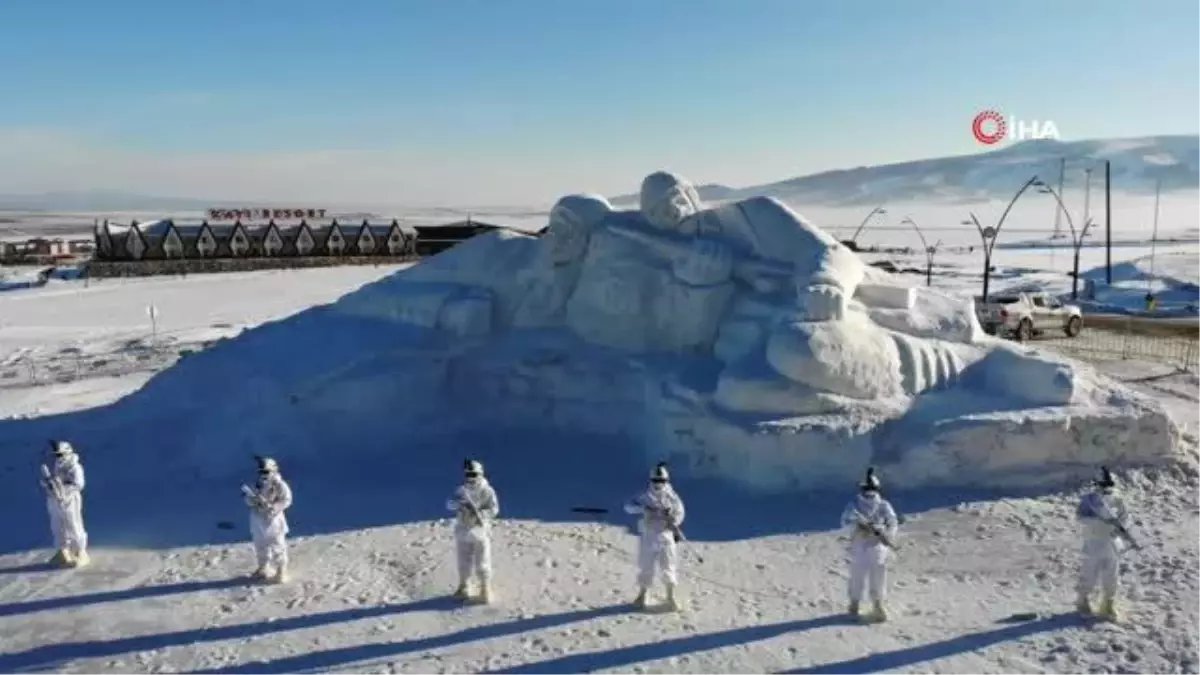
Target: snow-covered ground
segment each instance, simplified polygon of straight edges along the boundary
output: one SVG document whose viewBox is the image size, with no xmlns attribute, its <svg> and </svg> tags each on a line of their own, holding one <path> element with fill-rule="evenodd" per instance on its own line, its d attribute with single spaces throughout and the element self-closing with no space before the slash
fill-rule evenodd
<svg viewBox="0 0 1200 675">
<path fill-rule="evenodd" d="M 299 469 L 290 475 L 301 496 L 292 518 L 302 533 L 292 541 L 296 580 L 284 587 L 258 587 L 243 580 L 253 563 L 238 507 L 171 522 L 192 535 L 185 545 L 112 544 L 103 540 L 108 521 L 94 519 L 98 550 L 92 568 L 65 573 L 41 568 L 42 551 L 0 557 L 0 669 L 9 672 L 598 672 L 1196 672 L 1197 523 L 1195 471 L 1132 476 L 1128 492 L 1146 548 L 1123 563 L 1129 621 L 1120 625 L 1083 622 L 1069 613 L 1077 546 L 1071 495 L 990 498 L 965 495 L 922 502 L 921 495 L 892 496 L 906 516 L 901 555 L 891 568 L 893 621 L 877 626 L 858 626 L 843 619 L 844 543 L 830 527 L 841 504 L 801 499 L 746 507 L 706 498 L 702 487 L 680 487 L 693 510 L 684 557 L 684 611 L 673 615 L 632 613 L 634 538 L 614 520 L 568 523 L 570 501 L 549 500 L 541 513 L 531 512 L 505 488 L 505 467 L 494 467 L 502 497 L 516 503 L 495 534 L 499 601 L 490 607 L 464 607 L 446 598 L 455 583 L 448 522 L 417 514 L 435 495 L 409 481 L 345 477 L 341 484 Z M 311 522 L 332 510 L 385 509 L 379 518 L 395 524 L 364 528 Z M 217 529 L 222 519 L 235 523 L 235 530 Z"/>
<path fill-rule="evenodd" d="M 183 356 L 270 320 L 281 318 L 316 304 L 326 303 L 353 289 L 404 268 L 406 265 L 352 266 L 297 271 L 281 270 L 172 277 L 84 280 L 51 280 L 45 286 L 0 294 L 0 409 L 9 415 L 38 415 L 72 408 L 75 396 L 94 404 L 108 403 L 141 386 L 152 374 Z M 79 380 L 50 395 L 45 387 L 23 387 L 34 377 L 38 380 Z M 108 385 L 90 381 L 101 376 Z M 149 307 L 154 307 L 154 321 L 149 315 Z"/>
<path fill-rule="evenodd" d="M 313 455 L 284 465 L 298 498 L 292 511 L 295 581 L 284 587 L 253 586 L 244 579 L 253 562 L 236 482 L 162 469 L 186 449 L 163 443 L 165 426 L 144 404 L 145 430 L 91 454 L 86 436 L 76 439 L 92 477 L 85 499 L 94 552 L 92 567 L 73 571 L 48 570 L 44 509 L 30 468 L 39 447 L 5 443 L 0 469 L 0 672 L 302 672 L 570 672 L 602 670 L 652 672 L 1197 672 L 1198 518 L 1196 450 L 1198 384 L 1195 375 L 1128 361 L 1101 367 L 1165 404 L 1183 431 L 1184 459 L 1177 465 L 1123 475 L 1145 551 L 1126 558 L 1127 624 L 1084 623 L 1070 614 L 1077 545 L 1072 490 L 1027 494 L 954 490 L 887 492 L 904 516 L 902 550 L 892 567 L 892 622 L 863 627 L 844 621 L 844 542 L 833 526 L 852 484 L 809 495 L 763 496 L 718 481 L 680 478 L 677 486 L 687 502 L 683 613 L 669 615 L 632 613 L 634 538 L 616 507 L 643 483 L 645 465 L 612 437 L 545 434 L 457 435 L 433 441 L 365 437 L 342 447 L 346 462 Z M 55 281 L 40 289 L 0 294 L 0 359 L 111 354 L 152 338 L 146 306 L 157 307 L 158 339 L 180 349 L 194 347 L 338 298 L 394 269 L 345 268 L 91 282 Z M 445 599 L 454 582 L 449 524 L 440 509 L 463 455 L 485 457 L 505 516 L 495 535 L 500 601 L 491 607 L 462 607 Z M 0 434 L 9 439 L 34 435 L 5 428 L 36 423 L 38 437 L 109 425 L 105 406 L 148 383 L 148 372 L 0 390 Z M 211 380 L 212 390 L 190 392 L 199 428 L 207 411 L 228 416 L 223 389 L 273 393 L 252 379 Z M 339 351 L 330 361 L 355 364 L 357 348 L 383 349 L 390 337 L 374 334 L 347 341 L 276 346 L 281 353 Z M 278 334 L 267 326 L 240 338 L 261 342 L 260 358 Z M 582 516 L 574 507 L 607 507 L 608 515 Z M 369 404 L 335 388 L 347 408 Z M 275 429 L 272 442 L 291 443 L 294 433 Z M 328 385 L 308 381 L 300 396 Z M 604 453 L 606 463 L 584 461 Z"/>
</svg>

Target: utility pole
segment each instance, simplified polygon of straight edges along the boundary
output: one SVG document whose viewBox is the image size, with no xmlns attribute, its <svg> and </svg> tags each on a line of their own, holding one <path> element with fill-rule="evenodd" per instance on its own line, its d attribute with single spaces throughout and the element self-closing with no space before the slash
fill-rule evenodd
<svg viewBox="0 0 1200 675">
<path fill-rule="evenodd" d="M 1090 166 L 1085 169 L 1085 192 L 1084 215 L 1083 213 L 1084 222 L 1087 222 L 1090 212 L 1090 189 L 1091 175 L 1094 167 Z"/>
<path fill-rule="evenodd" d="M 1111 160 L 1106 160 L 1105 173 L 1106 192 L 1105 196 L 1106 212 L 1106 284 L 1111 287 L 1112 283 L 1112 270 L 1111 247 L 1112 238 L 1111 217 L 1112 210 L 1111 205 Z"/>
<path fill-rule="evenodd" d="M 1055 219 L 1052 239 L 1058 239 L 1062 237 L 1061 224 L 1061 210 L 1056 208 L 1055 211 Z M 1066 162 L 1065 157 L 1060 159 L 1060 172 L 1058 184 L 1058 193 L 1061 194 L 1063 193 L 1065 178 L 1065 166 Z"/>
<path fill-rule="evenodd" d="M 1160 207 L 1161 179 L 1156 182 L 1156 191 L 1152 235 L 1151 262 L 1151 268 L 1150 279 L 1147 280 L 1148 292 L 1152 283 L 1155 272 L 1155 260 L 1157 233 L 1158 227 Z"/>
</svg>

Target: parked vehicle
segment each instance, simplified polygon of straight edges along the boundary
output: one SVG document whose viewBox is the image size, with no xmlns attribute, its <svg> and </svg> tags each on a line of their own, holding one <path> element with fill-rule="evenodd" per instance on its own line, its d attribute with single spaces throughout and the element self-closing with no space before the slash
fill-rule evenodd
<svg viewBox="0 0 1200 675">
<path fill-rule="evenodd" d="M 988 303 L 983 303 L 981 297 L 976 297 L 976 311 L 981 325 L 988 334 L 1010 337 L 1023 341 L 1050 331 L 1060 330 L 1069 337 L 1076 337 L 1081 332 L 1083 324 L 1081 310 L 1078 306 L 1061 303 L 1056 297 L 1043 292 L 1010 294 L 990 297 Z"/>
</svg>

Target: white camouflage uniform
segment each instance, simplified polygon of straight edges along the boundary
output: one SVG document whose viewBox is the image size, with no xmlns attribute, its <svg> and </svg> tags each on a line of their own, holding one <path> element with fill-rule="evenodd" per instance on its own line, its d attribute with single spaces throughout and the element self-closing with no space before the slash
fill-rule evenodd
<svg viewBox="0 0 1200 675">
<path fill-rule="evenodd" d="M 639 538 L 638 555 L 638 583 L 643 592 L 653 584 L 656 570 L 660 571 L 664 582 L 671 588 L 678 583 L 678 562 L 677 543 L 673 535 L 673 527 L 677 528 L 683 523 L 685 515 L 684 503 L 669 483 L 665 483 L 659 488 L 651 487 L 625 504 L 625 511 L 630 514 L 642 515 L 638 525 Z"/>
<path fill-rule="evenodd" d="M 55 548 L 66 556 L 66 561 L 77 560 L 86 556 L 88 542 L 82 514 L 82 494 L 85 484 L 84 470 L 76 454 L 67 441 L 58 441 L 58 451 L 50 468 L 51 476 L 57 481 L 60 491 L 56 497 L 49 484 L 42 484 L 46 493 L 47 507 Z"/>
<path fill-rule="evenodd" d="M 491 530 L 492 523 L 499 513 L 498 499 L 495 491 L 482 474 L 458 487 L 446 504 L 447 509 L 457 513 L 457 518 L 454 529 L 460 588 L 464 589 L 472 575 L 476 576 L 486 589 L 492 579 Z M 476 520 L 466 503 L 474 504 L 481 519 Z"/>
<path fill-rule="evenodd" d="M 265 473 L 260 473 L 254 489 L 259 498 L 257 501 L 247 497 L 247 504 L 250 508 L 249 523 L 259 571 L 265 574 L 268 566 L 275 566 L 277 578 L 285 576 L 288 563 L 288 554 L 286 537 L 289 532 L 289 527 L 285 512 L 293 504 L 292 490 L 275 468 Z"/>
<path fill-rule="evenodd" d="M 849 551 L 850 557 L 850 574 L 848 588 L 849 601 L 854 608 L 861 602 L 865 585 L 869 588 L 871 599 L 880 608 L 886 598 L 886 586 L 887 582 L 886 563 L 890 552 L 877 536 L 858 527 L 860 515 L 867 522 L 873 525 L 890 540 L 894 540 L 898 529 L 897 516 L 891 504 L 880 496 L 878 492 L 867 492 L 859 495 L 846 507 L 841 518 L 842 525 L 854 528 L 852 533 Z"/>
<path fill-rule="evenodd" d="M 1126 545 L 1115 524 L 1125 525 L 1128 515 L 1124 501 L 1118 496 L 1097 490 L 1083 495 L 1077 509 L 1077 515 L 1083 530 L 1082 562 L 1077 587 L 1078 599 L 1081 606 L 1087 604 L 1089 596 L 1096 586 L 1100 586 L 1105 603 L 1110 606 L 1118 589 L 1119 558 Z"/>
</svg>

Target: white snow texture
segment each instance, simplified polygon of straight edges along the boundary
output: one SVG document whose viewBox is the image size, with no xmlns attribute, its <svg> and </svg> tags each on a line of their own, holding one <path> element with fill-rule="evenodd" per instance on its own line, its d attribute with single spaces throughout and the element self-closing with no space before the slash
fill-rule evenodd
<svg viewBox="0 0 1200 675">
<path fill-rule="evenodd" d="M 652 457 L 668 457 L 699 475 L 715 475 L 769 492 L 851 482 L 872 462 L 897 486 L 960 484 L 1003 486 L 1045 484 L 1090 471 L 1100 462 L 1116 465 L 1158 464 L 1172 455 L 1179 431 L 1157 402 L 1102 377 L 1088 366 L 995 340 L 981 333 L 971 301 L 908 286 L 895 277 L 866 267 L 858 256 L 776 199 L 754 198 L 706 209 L 686 179 L 661 171 L 644 180 L 639 211 L 615 211 L 601 196 L 571 195 L 558 201 L 542 238 L 502 232 L 480 236 L 425 262 L 350 294 L 334 305 L 337 311 L 426 329 L 397 338 L 455 351 L 447 365 L 418 376 L 423 385 L 399 393 L 398 408 L 428 408 L 433 400 L 457 411 L 449 426 L 563 429 L 627 434 Z M 413 358 L 407 378 L 422 370 Z"/>
</svg>

